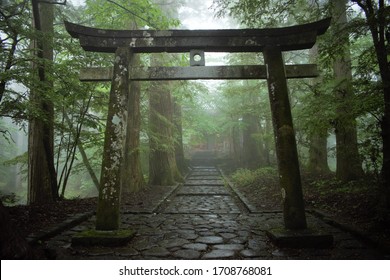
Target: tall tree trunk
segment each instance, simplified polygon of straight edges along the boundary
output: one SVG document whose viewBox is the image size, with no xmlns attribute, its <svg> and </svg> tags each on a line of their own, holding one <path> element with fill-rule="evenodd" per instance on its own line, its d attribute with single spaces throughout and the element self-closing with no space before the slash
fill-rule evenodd
<svg viewBox="0 0 390 280">
<path fill-rule="evenodd" d="M 140 143 L 140 131 L 141 123 L 140 102 L 141 92 L 140 83 L 133 80 L 130 84 L 130 93 L 128 103 L 127 130 L 125 147 L 123 180 L 124 184 L 123 189 L 123 193 L 140 191 L 145 185 L 145 183 L 141 166 Z M 140 66 L 140 59 L 138 55 L 134 55 L 132 65 Z"/>
<path fill-rule="evenodd" d="M 183 143 L 182 128 L 182 109 L 181 104 L 179 104 L 177 100 L 174 99 L 174 119 L 173 119 L 175 127 L 176 134 L 177 134 L 175 138 L 175 153 L 176 163 L 178 168 L 181 173 L 182 174 L 183 174 L 187 173 L 188 169 L 188 167 L 185 159 Z"/>
<path fill-rule="evenodd" d="M 336 98 L 338 105 L 336 109 L 335 131 L 336 137 L 336 147 L 337 153 L 336 157 L 337 165 L 336 176 L 343 181 L 347 181 L 357 179 L 363 175 L 362 162 L 358 151 L 357 136 L 357 132 L 355 116 L 350 104 L 353 97 L 351 61 L 350 54 L 349 35 L 345 28 L 347 23 L 346 8 L 347 0 L 332 0 L 333 16 L 334 23 L 333 24 L 334 36 L 340 39 L 341 45 L 337 55 L 333 63 L 333 68 L 335 80 L 337 84 L 336 89 Z"/>
<path fill-rule="evenodd" d="M 170 92 L 169 81 L 163 81 L 161 82 L 152 82 L 149 91 L 149 102 L 150 110 L 149 125 L 150 133 L 149 138 L 150 144 L 149 167 L 149 182 L 153 185 L 171 185 L 175 183 L 175 181 L 181 181 L 182 178 L 176 164 L 174 149 L 173 128 L 173 104 Z"/>
<path fill-rule="evenodd" d="M 327 151 L 327 142 L 328 130 L 325 125 L 320 125 L 314 128 L 309 134 L 309 140 L 310 144 L 309 149 L 309 158 L 308 169 L 310 173 L 315 174 L 325 174 L 330 173 L 327 158 L 328 158 Z M 313 95 L 317 99 L 321 97 L 321 92 L 317 88 L 320 83 L 321 85 L 322 78 L 315 78 L 312 85 L 314 89 Z M 318 43 L 310 50 L 310 59 L 313 63 L 317 63 L 318 53 Z M 313 116 L 315 120 L 320 120 L 323 118 L 321 116 L 322 112 L 318 110 L 318 116 Z"/>
<path fill-rule="evenodd" d="M 241 166 L 241 149 L 239 137 L 239 129 L 237 125 L 234 125 L 231 129 L 231 141 L 232 145 L 231 154 L 233 158 L 234 167 L 236 168 L 240 166 Z"/>
<path fill-rule="evenodd" d="M 250 169 L 255 169 L 261 166 L 262 162 L 261 156 L 259 150 L 259 145 L 254 136 L 254 135 L 259 133 L 259 127 L 258 120 L 256 116 L 250 113 L 243 114 L 243 154 L 242 159 L 243 167 Z"/>
<path fill-rule="evenodd" d="M 245 99 L 245 104 L 244 105 L 246 109 L 243 114 L 242 121 L 242 135 L 243 139 L 242 150 L 242 163 L 243 167 L 254 170 L 264 164 L 264 159 L 260 151 L 262 145 L 256 137 L 260 132 L 260 121 L 258 115 L 259 106 L 258 97 L 258 93 L 249 92 Z M 249 87 L 250 85 L 248 81 L 246 81 L 246 86 Z"/>
<path fill-rule="evenodd" d="M 48 62 L 53 61 L 53 49 L 52 45 L 53 25 L 54 14 L 53 13 L 53 5 L 45 3 L 40 3 L 36 0 L 32 0 L 34 19 L 34 25 L 37 31 L 42 33 L 38 34 L 38 39 L 34 41 L 34 48 L 37 52 L 38 62 L 34 63 L 33 67 L 38 73 L 38 84 L 31 89 L 30 101 L 37 109 L 41 116 L 32 116 L 29 125 L 29 141 L 28 148 L 29 160 L 28 195 L 28 203 L 46 203 L 58 199 L 58 189 L 54 161 L 54 125 L 54 107 L 50 96 L 53 89 L 53 84 L 48 75 Z"/>
<path fill-rule="evenodd" d="M 310 173 L 315 174 L 321 175 L 322 174 L 326 174 L 331 173 L 327 161 L 327 139 L 326 134 L 319 132 L 315 132 L 309 136 L 310 145 L 309 150 L 309 160 L 308 169 Z"/>
<path fill-rule="evenodd" d="M 11 68 L 14 63 L 15 56 L 17 45 L 19 41 L 18 36 L 19 34 L 16 32 L 14 32 L 9 39 L 12 40 L 12 43 L 6 60 L 4 69 L 2 69 L 3 74 L 8 72 Z M 1 77 L 0 80 L 0 104 L 1 102 L 3 97 L 6 89 L 6 85 L 8 81 L 7 76 L 8 75 L 3 75 L 6 77 Z"/>
<path fill-rule="evenodd" d="M 272 145 L 273 146 L 271 142 L 273 137 L 272 134 L 273 132 L 272 127 L 271 116 L 266 116 L 265 120 L 265 124 L 262 130 L 263 136 L 263 143 L 264 145 L 261 152 L 263 156 L 265 165 L 268 166 L 272 164 L 272 163 L 276 161 L 275 156 L 276 155 L 271 156 Z"/>
</svg>

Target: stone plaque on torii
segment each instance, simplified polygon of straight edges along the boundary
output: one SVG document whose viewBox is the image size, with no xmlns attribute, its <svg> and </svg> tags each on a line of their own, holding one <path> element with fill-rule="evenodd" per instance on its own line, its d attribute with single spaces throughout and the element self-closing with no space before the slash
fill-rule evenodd
<svg viewBox="0 0 390 280">
<path fill-rule="evenodd" d="M 286 79 L 316 77 L 318 74 L 316 66 L 312 64 L 294 65 L 284 65 L 282 51 L 288 51 L 308 49 L 314 45 L 318 36 L 326 32 L 330 24 L 330 17 L 316 22 L 288 27 L 260 29 L 221 30 L 113 30 L 92 28 L 65 22 L 66 28 L 70 35 L 79 39 L 81 45 L 85 51 L 115 53 L 114 68 L 95 68 L 83 69 L 80 74 L 80 81 L 111 81 L 110 99 L 106 129 L 96 226 L 97 230 L 107 231 L 118 230 L 120 223 L 121 172 L 124 147 L 123 143 L 126 131 L 127 99 L 130 81 L 173 80 L 206 79 L 267 79 L 274 130 L 279 173 L 283 204 L 284 224 L 286 231 L 306 231 L 307 227 L 296 144 Z M 237 66 L 205 66 L 204 52 L 263 52 L 265 65 Z M 134 53 L 162 53 L 160 52 L 176 53 L 190 52 L 190 67 L 133 67 L 132 58 Z M 270 233 L 274 237 L 283 239 L 284 234 L 277 233 Z M 310 241 L 310 236 L 305 233 L 303 238 Z M 328 243 L 332 241 L 329 236 L 324 236 Z"/>
</svg>

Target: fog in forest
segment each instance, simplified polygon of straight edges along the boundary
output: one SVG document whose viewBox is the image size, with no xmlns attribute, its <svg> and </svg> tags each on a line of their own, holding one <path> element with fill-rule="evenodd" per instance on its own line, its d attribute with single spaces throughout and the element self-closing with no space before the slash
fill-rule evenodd
<svg viewBox="0 0 390 280">
<path fill-rule="evenodd" d="M 292 1 L 288 0 L 204 0 L 2 0 L 0 4 L 0 195 L 0 250 L 2 259 L 230 260 L 339 259 L 388 259 L 390 252 L 390 28 L 389 1 L 337 0 Z M 210 275 L 273 275 L 271 267 L 244 267 L 235 263 L 235 267 L 216 267 L 204 270 Z M 138 273 L 124 266 L 119 275 Z M 368 274 L 374 271 L 360 265 Z"/>
<path fill-rule="evenodd" d="M 187 158 L 191 153 L 192 149 L 200 147 L 210 149 L 215 149 L 219 146 L 225 146 L 220 152 L 228 155 L 227 149 L 231 148 L 222 135 L 224 131 L 216 131 L 221 124 L 213 123 L 220 112 L 224 97 L 231 87 L 239 91 L 242 86 L 244 91 L 249 90 L 256 94 L 262 91 L 266 92 L 266 82 L 237 81 L 197 80 L 189 82 L 186 87 L 193 88 L 195 92 L 187 92 L 183 94 L 190 96 L 192 104 L 183 105 L 183 112 L 191 110 L 191 106 L 195 106 L 198 111 L 195 114 L 203 117 L 197 127 L 192 127 L 190 122 L 183 125 L 183 137 Z M 1 138 L 1 178 L 0 187 L 1 193 L 11 203 L 26 203 L 27 195 L 27 140 L 28 124 L 24 121 L 16 123 L 6 116 L 1 119 L 1 130 L 4 131 Z M 174 29 L 234 29 L 240 27 L 236 20 L 228 16 L 220 18 L 216 17 L 215 6 L 212 1 L 178 1 L 178 8 L 175 12 L 181 24 Z M 66 198 L 96 196 L 96 190 L 92 185 L 90 177 L 84 169 L 81 157 L 77 153 L 74 163 L 74 175 L 70 176 L 65 194 Z M 245 63 L 249 65 L 255 65 L 262 61 L 261 55 L 257 56 L 241 54 L 213 53 L 205 53 L 206 66 L 217 65 L 232 65 Z M 330 131 L 328 138 L 328 163 L 331 170 L 335 170 L 335 135 Z M 28 92 L 26 88 L 12 81 L 7 86 L 17 92 Z M 267 94 L 262 94 L 259 106 L 259 112 L 268 107 Z M 56 159 L 59 160 L 57 174 L 59 176 L 64 167 L 63 163 L 64 159 L 61 155 Z M 82 7 L 85 3 L 81 0 L 70 0 L 69 4 Z M 307 148 L 301 147 L 302 157 L 307 157 Z M 181 88 L 180 82 L 172 82 L 172 87 Z M 98 178 L 100 172 L 97 159 L 95 170 Z M 237 116 L 236 122 L 239 126 L 243 116 Z M 176 6 L 173 2 L 160 7 L 171 7 Z M 237 100 L 228 101 L 238 106 L 241 101 Z M 147 155 L 143 160 L 143 165 L 147 173 L 146 160 Z M 147 141 L 147 132 L 140 132 L 145 136 L 143 140 Z M 57 143 L 61 142 L 61 138 L 56 138 Z M 184 55 L 188 60 L 188 55 Z M 274 152 L 270 152 L 275 156 Z"/>
</svg>

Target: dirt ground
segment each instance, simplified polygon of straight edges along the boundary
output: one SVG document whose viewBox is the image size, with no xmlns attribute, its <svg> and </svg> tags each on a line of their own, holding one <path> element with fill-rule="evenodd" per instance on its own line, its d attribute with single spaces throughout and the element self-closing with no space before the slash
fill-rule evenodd
<svg viewBox="0 0 390 280">
<path fill-rule="evenodd" d="M 20 231 L 21 236 L 25 237 L 40 230 L 61 222 L 76 214 L 85 212 L 96 211 L 97 207 L 97 197 L 92 198 L 64 200 L 53 203 L 42 205 L 23 205 L 7 207 L 9 213 L 14 224 Z M 148 208 L 148 203 L 160 198 L 167 193 L 167 187 L 161 186 L 148 186 L 142 191 L 137 193 L 127 194 L 123 195 L 121 201 L 123 210 L 134 208 Z"/>
<path fill-rule="evenodd" d="M 306 210 L 317 210 L 318 213 L 325 215 L 333 221 L 361 234 L 390 248 L 390 229 L 384 221 L 380 208 L 380 191 L 378 186 L 372 178 L 368 178 L 344 184 L 334 179 L 332 175 L 324 177 L 313 177 L 303 173 L 302 178 L 302 185 L 304 196 Z M 253 206 L 260 210 L 281 210 L 281 198 L 280 189 L 277 176 L 273 178 L 267 177 L 261 179 L 253 184 L 245 186 L 238 186 L 239 191 L 246 197 Z"/>
</svg>

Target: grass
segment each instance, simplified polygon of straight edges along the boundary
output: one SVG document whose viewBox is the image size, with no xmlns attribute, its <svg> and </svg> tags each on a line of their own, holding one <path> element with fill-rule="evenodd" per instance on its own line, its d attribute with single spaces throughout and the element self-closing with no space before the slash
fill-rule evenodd
<svg viewBox="0 0 390 280">
<path fill-rule="evenodd" d="M 278 179 L 277 170 L 273 167 L 264 167 L 255 170 L 241 169 L 236 170 L 231 176 L 232 180 L 238 187 L 247 186 L 254 184 L 259 183 L 262 181 L 272 180 L 276 180 Z"/>
</svg>

